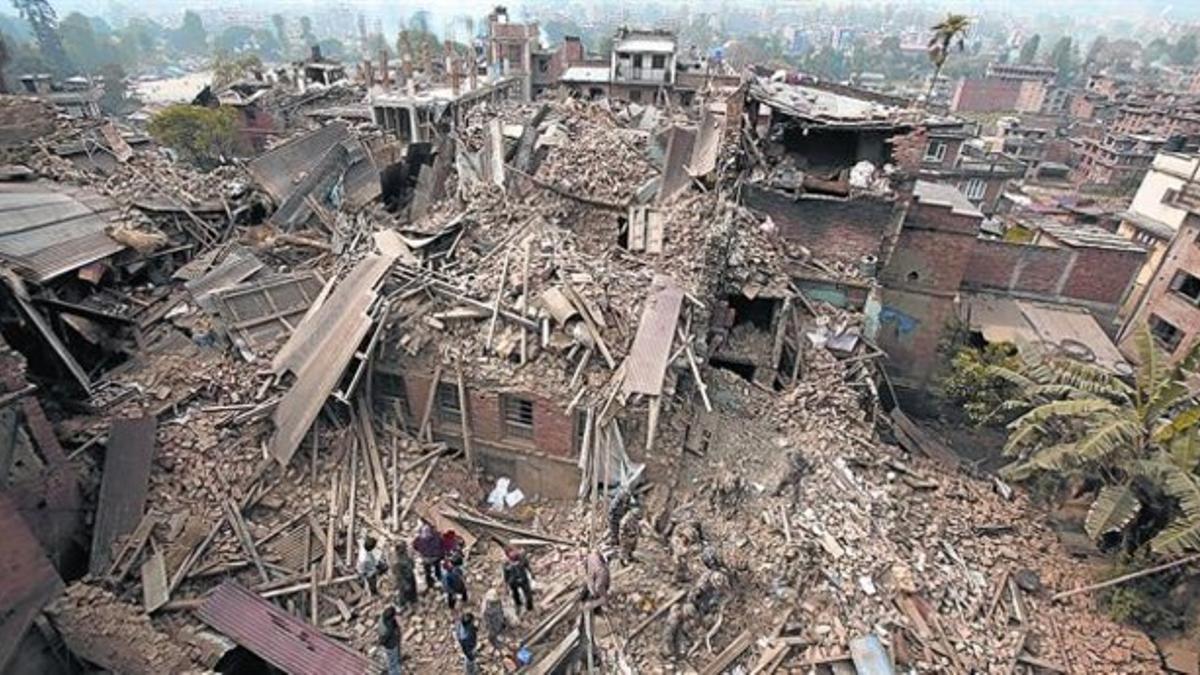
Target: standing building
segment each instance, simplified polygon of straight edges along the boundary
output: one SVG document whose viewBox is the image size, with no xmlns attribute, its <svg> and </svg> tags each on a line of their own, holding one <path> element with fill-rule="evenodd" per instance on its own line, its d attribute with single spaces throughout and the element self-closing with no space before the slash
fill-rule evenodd
<svg viewBox="0 0 1200 675">
<path fill-rule="evenodd" d="M 522 83 L 522 94 L 525 100 L 531 100 L 533 93 L 534 54 L 539 48 L 540 31 L 537 21 L 528 24 L 510 23 L 507 11 L 504 7 L 496 7 L 492 13 L 488 15 L 486 61 L 489 77 L 496 79 L 504 77 L 518 77 Z"/>
<path fill-rule="evenodd" d="M 637 30 L 621 29 L 614 40 L 610 62 L 612 87 L 609 96 L 637 103 L 655 103 L 674 86 L 676 79 L 676 40 L 673 32 L 656 30 Z"/>
</svg>

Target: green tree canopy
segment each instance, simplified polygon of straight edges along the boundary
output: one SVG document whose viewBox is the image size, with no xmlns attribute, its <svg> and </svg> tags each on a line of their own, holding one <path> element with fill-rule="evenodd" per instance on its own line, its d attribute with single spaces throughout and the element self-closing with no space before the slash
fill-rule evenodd
<svg viewBox="0 0 1200 675">
<path fill-rule="evenodd" d="M 1197 35 L 1194 33 L 1182 36 L 1170 50 L 1170 57 L 1173 64 L 1184 66 L 1190 66 L 1196 63 L 1198 52 Z"/>
<path fill-rule="evenodd" d="M 1018 59 L 1018 63 L 1027 65 L 1035 62 L 1039 51 L 1041 39 L 1040 34 L 1035 34 L 1024 42 L 1020 51 Z"/>
<path fill-rule="evenodd" d="M 187 159 L 206 169 L 211 168 L 235 154 L 238 147 L 238 114 L 235 109 L 224 106 L 213 108 L 181 104 L 168 107 L 157 114 L 150 121 L 149 130 L 154 139 L 162 145 L 171 148 Z"/>
<path fill-rule="evenodd" d="M 171 36 L 171 43 L 174 48 L 186 54 L 195 55 L 202 55 L 208 52 L 208 34 L 199 15 L 191 9 L 184 13 L 183 22 L 180 28 L 173 32 Z"/>
</svg>

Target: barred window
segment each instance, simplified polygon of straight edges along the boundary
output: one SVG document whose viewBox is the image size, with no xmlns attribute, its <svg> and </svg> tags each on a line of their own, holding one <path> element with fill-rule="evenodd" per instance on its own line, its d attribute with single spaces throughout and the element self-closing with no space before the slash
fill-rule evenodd
<svg viewBox="0 0 1200 675">
<path fill-rule="evenodd" d="M 398 410 L 403 416 L 405 420 L 411 421 L 412 417 L 405 380 L 401 375 L 378 370 L 374 373 L 374 391 L 379 409 L 386 413 Z"/>
<path fill-rule="evenodd" d="M 501 397 L 501 401 L 505 432 L 508 435 L 523 438 L 534 438 L 534 406 L 531 400 L 506 395 Z"/>
</svg>

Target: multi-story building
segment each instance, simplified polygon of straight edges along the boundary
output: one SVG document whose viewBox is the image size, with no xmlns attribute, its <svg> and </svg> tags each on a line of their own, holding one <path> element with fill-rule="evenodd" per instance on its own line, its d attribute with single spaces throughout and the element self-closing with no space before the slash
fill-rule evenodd
<svg viewBox="0 0 1200 675">
<path fill-rule="evenodd" d="M 486 60 L 488 73 L 492 78 L 509 77 L 518 77 L 522 83 L 523 96 L 527 100 L 533 97 L 534 54 L 540 47 L 540 31 L 537 21 L 528 24 L 510 23 L 506 8 L 498 7 L 488 16 Z"/>
<path fill-rule="evenodd" d="M 1188 183 L 1175 190 L 1168 190 L 1165 198 L 1171 207 L 1183 213 L 1183 218 L 1133 311 L 1125 323 L 1119 337 L 1119 345 L 1127 357 L 1135 358 L 1137 353 L 1133 343 L 1137 328 L 1145 323 L 1160 346 L 1175 360 L 1183 358 L 1200 337 L 1200 243 L 1200 193 L 1194 183 Z"/>
<path fill-rule="evenodd" d="M 999 200 L 1009 182 L 1023 177 L 1027 165 L 1011 156 L 1000 152 L 991 152 L 978 148 L 968 141 L 978 136 L 978 128 L 971 124 L 962 122 L 947 123 L 928 123 L 925 128 L 929 140 L 922 159 L 919 175 L 923 180 L 955 187 L 977 208 L 986 215 L 994 213 Z"/>
<path fill-rule="evenodd" d="M 1076 147 L 1078 161 L 1072 173 L 1072 182 L 1080 186 L 1103 188 L 1119 192 L 1133 190 L 1152 163 L 1155 153 L 1165 144 L 1166 138 L 1142 134 L 1133 135 L 1114 133 L 1108 133 L 1100 140 L 1089 138 L 1077 140 Z"/>
<path fill-rule="evenodd" d="M 676 79 L 676 40 L 673 32 L 665 31 L 620 29 L 614 41 L 610 58 L 611 84 L 610 96 L 636 102 L 654 103 L 674 86 Z"/>
<path fill-rule="evenodd" d="M 1117 233 L 1144 246 L 1148 251 L 1147 263 L 1137 277 L 1135 289 L 1123 310 L 1123 317 L 1133 313 L 1162 262 L 1168 248 L 1187 217 L 1187 210 L 1172 202 L 1185 186 L 1196 182 L 1200 169 L 1200 156 L 1168 152 L 1161 152 L 1155 156 L 1151 167 L 1143 179 L 1128 209 L 1120 214 L 1121 222 Z"/>
</svg>

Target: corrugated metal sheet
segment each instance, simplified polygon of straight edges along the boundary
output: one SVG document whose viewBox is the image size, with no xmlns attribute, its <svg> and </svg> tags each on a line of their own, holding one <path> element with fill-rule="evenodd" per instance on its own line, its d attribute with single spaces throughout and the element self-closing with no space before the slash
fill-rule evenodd
<svg viewBox="0 0 1200 675">
<path fill-rule="evenodd" d="M 232 249 L 225 258 L 212 269 L 199 278 L 186 282 L 185 287 L 196 301 L 203 305 L 207 304 L 208 296 L 214 292 L 237 284 L 249 278 L 263 268 L 264 264 L 248 249 L 240 247 Z"/>
<path fill-rule="evenodd" d="M 91 573 L 98 576 L 106 573 L 112 559 L 112 547 L 119 537 L 133 532 L 142 518 L 148 489 L 150 466 L 156 440 L 157 419 L 149 417 L 115 420 L 110 429 L 105 456 L 105 463 L 95 521 L 89 569 Z"/>
<path fill-rule="evenodd" d="M 0 259 L 9 263 L 27 280 L 41 282 L 121 251 L 125 247 L 105 234 L 109 216 L 116 210 L 116 205 L 100 195 L 46 182 L 28 183 L 0 183 Z"/>
<path fill-rule="evenodd" d="M 43 607 L 61 592 L 63 583 L 40 545 L 19 513 L 17 506 L 7 495 L 0 493 L 0 565 L 0 672 L 5 672 L 9 661 L 15 653 L 23 636 Z"/>
<path fill-rule="evenodd" d="M 281 670 L 292 675 L 360 675 L 372 670 L 372 662 L 364 656 L 329 638 L 310 625 L 284 611 L 230 580 L 225 582 L 212 593 L 198 612 L 198 618 Z"/>
<path fill-rule="evenodd" d="M 651 292 L 645 304 L 635 337 L 628 356 L 623 389 L 626 396 L 635 393 L 660 396 L 682 304 L 683 292 L 671 279 L 657 275 L 651 285 Z"/>
<path fill-rule="evenodd" d="M 247 165 L 248 170 L 279 205 L 293 192 L 295 183 L 325 156 L 331 148 L 350 137 L 346 123 L 337 122 L 326 125 L 311 133 L 289 141 L 262 154 Z"/>
<path fill-rule="evenodd" d="M 1042 340 L 1064 351 L 1066 355 L 1093 363 L 1111 372 L 1123 375 L 1132 374 L 1132 369 L 1113 342 L 1090 313 L 1073 308 L 1055 307 L 1019 301 L 1021 311 Z"/>
</svg>

